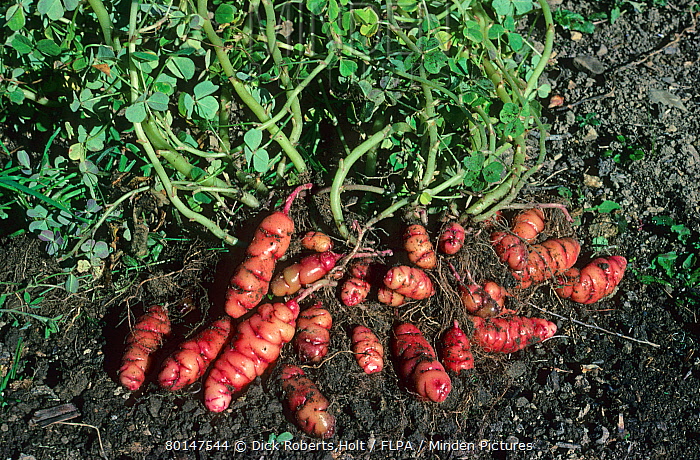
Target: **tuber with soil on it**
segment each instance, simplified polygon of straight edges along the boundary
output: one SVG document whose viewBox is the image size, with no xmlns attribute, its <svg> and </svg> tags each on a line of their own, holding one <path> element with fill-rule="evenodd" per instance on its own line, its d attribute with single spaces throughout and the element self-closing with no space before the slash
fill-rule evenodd
<svg viewBox="0 0 700 460">
<path fill-rule="evenodd" d="M 228 408 L 234 394 L 243 390 L 257 377 L 263 374 L 279 357 L 282 346 L 293 338 L 295 332 L 296 320 L 299 313 L 299 306 L 295 300 L 291 300 L 286 303 L 265 304 L 260 306 L 251 316 L 239 324 L 230 342 L 224 348 L 204 382 L 204 398 L 206 407 L 212 412 L 220 412 Z"/>
<path fill-rule="evenodd" d="M 439 236 L 438 247 L 439 251 L 445 254 L 450 255 L 456 254 L 464 245 L 466 234 L 464 227 L 458 223 L 453 221 L 448 224 Z"/>
<path fill-rule="evenodd" d="M 556 333 L 557 329 L 555 324 L 544 319 L 514 316 L 507 318 L 488 318 L 472 317 L 475 329 L 472 341 L 488 352 L 512 353 L 523 349 L 533 344 L 538 343 L 551 337 Z"/>
<path fill-rule="evenodd" d="M 350 276 L 342 285 L 340 293 L 340 298 L 344 305 L 349 306 L 354 306 L 359 304 L 365 300 L 371 289 L 371 285 L 367 279 L 370 274 L 370 270 L 371 258 L 362 258 L 355 261 L 351 264 L 349 270 Z"/>
<path fill-rule="evenodd" d="M 612 256 L 605 258 L 597 258 L 580 270 L 573 268 L 566 271 L 558 280 L 561 286 L 555 289 L 558 295 L 565 299 L 570 299 L 578 303 L 589 304 L 596 302 L 611 294 L 622 279 L 627 265 L 627 260 L 621 256 Z"/>
<path fill-rule="evenodd" d="M 403 236 L 404 242 L 404 247 L 408 254 L 408 259 L 417 266 L 424 269 L 432 269 L 436 267 L 437 263 L 437 258 L 432 243 L 425 227 L 419 224 L 415 224 L 409 226 L 405 231 Z"/>
<path fill-rule="evenodd" d="M 231 328 L 231 317 L 223 316 L 212 323 L 193 338 L 180 344 L 177 350 L 168 357 L 162 365 L 158 380 L 161 387 L 173 391 L 177 391 L 193 383 L 203 376 L 211 363 L 219 354 L 229 336 Z"/>
<path fill-rule="evenodd" d="M 381 372 L 384 366 L 384 347 L 374 333 L 367 326 L 356 326 L 352 332 L 352 349 L 358 364 L 366 374 L 371 374 Z"/>
<path fill-rule="evenodd" d="M 572 267 L 576 262 L 580 253 L 580 244 L 574 238 L 556 238 L 547 240 L 542 243 L 533 245 L 529 253 L 526 265 L 524 269 L 517 271 L 513 271 L 513 275 L 520 283 L 520 288 L 526 288 L 534 284 L 539 284 L 545 281 L 563 273 Z"/>
<path fill-rule="evenodd" d="M 332 326 L 332 318 L 330 313 L 322 307 L 320 301 L 312 307 L 301 312 L 297 321 L 297 331 L 293 343 L 300 361 L 302 362 L 319 363 L 321 359 L 327 355 L 330 342 L 330 330 Z"/>
<path fill-rule="evenodd" d="M 505 288 L 492 281 L 485 281 L 482 285 L 472 284 L 468 286 L 459 285 L 460 296 L 462 303 L 469 314 L 485 318 L 499 316 L 506 313 L 512 313 L 512 311 L 505 309 L 505 299 L 508 294 Z"/>
<path fill-rule="evenodd" d="M 405 266 L 398 266 L 389 269 L 384 278 L 384 283 L 385 287 L 407 298 L 415 300 L 421 300 L 432 296 L 435 292 L 433 284 L 429 276 L 422 269 Z"/>
<path fill-rule="evenodd" d="M 166 308 L 160 305 L 152 305 L 145 314 L 138 318 L 126 340 L 127 346 L 122 359 L 122 365 L 118 372 L 121 385 L 131 391 L 136 391 L 141 387 L 152 363 L 152 354 L 163 344 L 163 338 L 171 333 L 171 325 Z"/>
<path fill-rule="evenodd" d="M 544 214 L 542 210 L 538 208 L 533 208 L 522 212 L 514 217 L 513 222 L 512 233 L 528 243 L 534 241 L 537 237 L 545 228 Z"/>
<path fill-rule="evenodd" d="M 340 298 L 342 302 L 345 306 L 354 306 L 363 302 L 369 294 L 371 287 L 370 283 L 368 281 L 355 277 L 351 277 L 346 280 L 341 287 Z"/>
<path fill-rule="evenodd" d="M 508 265 L 511 270 L 515 271 L 524 270 L 527 264 L 528 258 L 528 249 L 524 242 L 517 236 L 506 232 L 499 231 L 491 233 L 490 241 L 500 261 Z"/>
<path fill-rule="evenodd" d="M 313 231 L 309 231 L 303 236 L 301 243 L 305 249 L 321 253 L 323 252 L 330 251 L 333 247 L 333 242 L 329 236 L 322 232 Z"/>
<path fill-rule="evenodd" d="M 446 331 L 440 343 L 440 359 L 446 369 L 458 374 L 463 370 L 469 370 L 474 368 L 474 360 L 469 339 L 462 329 L 460 328 L 457 320 L 455 320 L 452 327 Z"/>
<path fill-rule="evenodd" d="M 443 366 L 437 359 L 435 351 L 415 325 L 408 323 L 396 324 L 393 331 L 392 350 L 395 360 L 396 373 L 402 379 L 408 390 L 417 394 L 420 399 L 439 403 L 445 401 L 451 390 L 451 380 Z"/>
<path fill-rule="evenodd" d="M 393 290 L 386 287 L 380 287 L 377 292 L 377 297 L 378 301 L 389 306 L 397 307 L 402 305 L 405 301 L 405 296 Z"/>
<path fill-rule="evenodd" d="M 287 365 L 281 370 L 282 389 L 285 396 L 285 405 L 302 431 L 308 435 L 324 439 L 331 438 L 335 433 L 335 417 L 328 410 L 330 404 L 327 398 L 323 395 L 315 384 L 307 377 L 302 369 L 296 366 Z"/>
<path fill-rule="evenodd" d="M 302 287 L 319 280 L 331 271 L 342 255 L 331 252 L 323 252 L 314 254 L 304 257 L 298 262 L 285 268 L 270 284 L 271 292 L 276 296 L 282 297 L 293 294 L 299 291 Z"/>
<path fill-rule="evenodd" d="M 267 294 L 276 263 L 286 252 L 291 241 L 291 236 L 294 231 L 294 223 L 288 215 L 293 201 L 302 190 L 307 190 L 311 188 L 312 184 L 306 184 L 296 188 L 287 199 L 283 211 L 276 212 L 265 218 L 257 228 L 252 241 L 246 251 L 246 258 L 237 269 L 230 281 L 226 294 L 225 310 L 232 318 L 239 318 L 259 304 L 263 297 Z"/>
</svg>

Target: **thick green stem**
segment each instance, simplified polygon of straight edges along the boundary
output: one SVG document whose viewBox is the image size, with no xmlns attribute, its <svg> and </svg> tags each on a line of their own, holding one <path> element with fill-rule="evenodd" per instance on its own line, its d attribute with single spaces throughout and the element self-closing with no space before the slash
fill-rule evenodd
<svg viewBox="0 0 700 460">
<path fill-rule="evenodd" d="M 186 177 L 193 180 L 197 180 L 198 184 L 205 186 L 224 188 L 229 190 L 223 194 L 239 201 L 247 206 L 254 208 L 259 208 L 261 203 L 252 195 L 246 192 L 234 188 L 222 180 L 216 177 L 210 176 L 194 179 L 193 174 L 195 167 L 169 143 L 162 137 L 153 119 L 148 117 L 141 125 L 143 130 L 151 144 L 170 165 Z"/>
<path fill-rule="evenodd" d="M 532 93 L 537 87 L 540 75 L 541 75 L 551 56 L 553 47 L 554 33 L 554 23 L 549 5 L 547 0 L 538 0 L 543 13 L 546 28 L 545 35 L 545 46 L 539 61 L 528 81 L 523 94 L 525 99 L 529 100 Z"/>
<path fill-rule="evenodd" d="M 168 175 L 160 161 L 154 148 L 144 130 L 141 122 L 133 123 L 134 131 L 157 175 L 169 200 L 185 217 L 198 223 L 209 230 L 214 235 L 231 245 L 237 244 L 238 239 L 229 234 L 208 218 L 192 210 L 178 198 L 176 190 L 173 186 Z M 133 60 L 133 55 L 136 50 L 137 15 L 139 8 L 139 0 L 132 0 L 130 11 L 128 50 L 131 102 L 134 103 L 138 98 L 140 91 L 139 75 Z"/>
<path fill-rule="evenodd" d="M 392 133 L 405 129 L 403 124 L 401 128 L 394 125 L 388 125 L 382 130 L 376 133 L 355 148 L 345 159 L 341 159 L 339 164 L 331 187 L 330 200 L 330 206 L 334 221 L 340 235 L 344 238 L 350 240 L 351 236 L 345 224 L 340 196 L 342 187 L 347 176 L 354 163 L 358 160 L 373 147 L 379 144 Z"/>
<path fill-rule="evenodd" d="M 286 93 L 292 115 L 292 130 L 288 138 L 292 144 L 296 145 L 300 139 L 303 127 L 303 117 L 300 103 L 298 97 L 298 93 L 293 95 L 292 84 L 287 66 L 283 59 L 277 43 L 276 34 L 277 19 L 275 14 L 273 2 L 270 0 L 262 0 L 266 16 L 266 34 L 268 49 L 279 72 L 279 77 L 284 89 Z"/>
<path fill-rule="evenodd" d="M 88 0 L 89 4 L 95 13 L 97 17 L 104 39 L 106 45 L 113 48 L 113 50 L 117 51 L 114 45 L 112 34 L 112 27 L 113 23 L 102 1 L 103 0 Z"/>
<path fill-rule="evenodd" d="M 198 12 L 203 19 L 203 28 L 209 40 L 212 44 L 222 69 L 232 85 L 237 94 L 246 105 L 256 116 L 262 123 L 268 122 L 270 118 L 264 107 L 258 103 L 243 83 L 236 76 L 236 71 L 231 63 L 223 41 L 217 34 L 209 18 L 209 12 L 207 6 L 207 0 L 197 0 L 197 6 Z M 270 134 L 272 139 L 276 141 L 294 165 L 298 172 L 305 172 L 307 168 L 305 161 L 286 135 L 277 125 L 273 124 L 266 128 Z"/>
</svg>

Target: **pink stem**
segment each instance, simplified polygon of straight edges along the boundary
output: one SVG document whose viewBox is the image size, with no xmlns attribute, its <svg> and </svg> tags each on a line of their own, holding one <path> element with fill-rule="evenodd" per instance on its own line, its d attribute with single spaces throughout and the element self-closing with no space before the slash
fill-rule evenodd
<svg viewBox="0 0 700 460">
<path fill-rule="evenodd" d="M 291 208 L 293 202 L 298 195 L 302 191 L 311 189 L 313 185 L 312 183 L 308 183 L 299 186 L 290 194 L 285 203 L 283 211 L 284 215 L 288 215 Z"/>
</svg>

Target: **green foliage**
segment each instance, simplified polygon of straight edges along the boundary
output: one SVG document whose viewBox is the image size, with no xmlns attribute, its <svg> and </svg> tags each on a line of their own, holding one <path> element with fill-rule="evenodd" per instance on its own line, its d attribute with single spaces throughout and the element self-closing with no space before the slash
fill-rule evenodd
<svg viewBox="0 0 700 460">
<path fill-rule="evenodd" d="M 577 13 L 564 9 L 559 9 L 553 12 L 554 21 L 565 29 L 577 31 L 584 33 L 592 34 L 595 30 L 595 26 L 591 20 L 587 20 L 582 14 Z"/>
<path fill-rule="evenodd" d="M 645 284 L 659 284 L 665 286 L 674 293 L 675 300 L 679 305 L 692 306 L 700 306 L 700 293 L 698 289 L 700 285 L 700 265 L 697 254 L 700 249 L 700 234 L 697 232 L 667 216 L 657 216 L 652 219 L 653 223 L 666 231 L 674 243 L 682 248 L 660 253 L 654 256 L 646 268 L 635 272 L 639 281 Z"/>
<path fill-rule="evenodd" d="M 97 277 L 115 241 L 131 242 L 143 217 L 124 208 L 142 193 L 158 196 L 175 208 L 168 218 L 185 222 L 194 221 L 231 245 L 237 241 L 225 227 L 237 205 L 260 207 L 256 194 L 267 198 L 271 187 L 290 186 L 309 173 L 332 185 L 331 208 L 341 237 L 350 238 L 344 223 L 340 194 L 347 180 L 383 191 L 376 200 L 363 200 L 367 215 L 387 216 L 401 206 L 425 206 L 437 213 L 457 199 L 466 216 L 482 220 L 513 199 L 545 155 L 543 142 L 538 155 L 527 153 L 526 136 L 534 128 L 544 133 L 538 100 L 552 89 L 538 81 L 552 51 L 552 27 L 525 33 L 519 22 L 542 12 L 546 27 L 552 20 L 547 1 L 505 0 L 435 3 L 401 0 L 388 10 L 385 2 L 371 0 L 359 6 L 346 0 L 309 0 L 291 3 L 253 2 L 251 8 L 219 2 L 209 15 L 205 2 L 171 5 L 153 0 L 125 5 L 95 0 L 85 4 L 74 0 L 15 0 L 0 7 L 6 21 L 0 28 L 4 45 L 0 71 L 0 120 L 9 132 L 26 132 L 46 143 L 42 156 L 24 147 L 12 153 L 6 148 L 0 180 L 0 219 L 20 210 L 28 230 L 45 243 L 46 252 L 66 262 L 64 288 L 75 293 L 87 272 Z M 125 254 L 121 261 L 136 268 L 157 260 L 167 234 L 148 231 L 146 254 Z M 139 175 L 141 182 L 130 185 L 119 180 L 126 175 Z M 368 134 L 351 145 L 347 142 L 359 132 Z M 336 131 L 331 136 L 319 127 L 332 126 Z M 533 44 L 536 40 L 546 44 L 544 52 Z M 54 145 L 57 136 L 67 144 Z"/>
<path fill-rule="evenodd" d="M 598 126 L 602 123 L 597 113 L 593 112 L 589 112 L 584 115 L 576 115 L 575 121 L 578 123 L 579 127 L 594 126 Z"/>
<path fill-rule="evenodd" d="M 10 401 L 6 398 L 4 394 L 11 380 L 17 379 L 20 365 L 23 346 L 23 338 L 19 336 L 15 350 L 12 356 L 12 364 L 0 380 L 0 408 L 7 406 Z"/>
<path fill-rule="evenodd" d="M 623 135 L 617 135 L 616 139 L 619 145 L 614 148 L 607 149 L 603 154 L 603 157 L 612 158 L 615 163 L 626 166 L 636 161 L 642 160 L 645 156 L 645 151 L 642 146 L 632 141 Z"/>
</svg>

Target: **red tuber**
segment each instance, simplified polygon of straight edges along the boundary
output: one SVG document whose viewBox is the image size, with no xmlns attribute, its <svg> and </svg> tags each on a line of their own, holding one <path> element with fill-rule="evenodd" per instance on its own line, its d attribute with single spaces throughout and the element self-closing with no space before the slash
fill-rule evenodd
<svg viewBox="0 0 700 460">
<path fill-rule="evenodd" d="M 524 242 L 518 237 L 509 233 L 499 231 L 491 234 L 490 239 L 495 251 L 501 262 L 506 263 L 511 270 L 522 270 L 526 268 L 528 257 L 528 249 Z"/>
<path fill-rule="evenodd" d="M 320 232 L 313 231 L 309 231 L 304 236 L 301 243 L 304 248 L 308 250 L 312 250 L 319 253 L 329 251 L 333 248 L 333 243 L 330 237 L 324 233 Z"/>
<path fill-rule="evenodd" d="M 427 274 L 422 269 L 405 266 L 398 266 L 390 269 L 384 277 L 384 283 L 386 287 L 408 298 L 415 300 L 421 300 L 433 295 L 435 291 L 432 282 Z"/>
<path fill-rule="evenodd" d="M 158 378 L 160 386 L 172 391 L 177 391 L 193 383 L 204 375 L 210 364 L 218 355 L 229 336 L 231 328 L 231 320 L 229 316 L 225 316 L 212 323 L 193 338 L 180 344 L 177 350 L 164 361 Z"/>
<path fill-rule="evenodd" d="M 287 365 L 281 371 L 282 389 L 286 396 L 285 404 L 302 431 L 309 435 L 324 439 L 332 437 L 335 432 L 335 417 L 328 412 L 329 402 L 314 383 L 306 376 L 301 368 Z"/>
<path fill-rule="evenodd" d="M 434 251 L 432 243 L 425 227 L 419 224 L 415 224 L 409 226 L 405 231 L 403 236 L 404 240 L 404 247 L 408 254 L 409 260 L 417 266 L 424 269 L 432 269 L 436 267 L 437 261 L 436 255 Z"/>
<path fill-rule="evenodd" d="M 232 394 L 243 390 L 258 376 L 262 375 L 279 356 L 282 346 L 291 340 L 295 332 L 295 322 L 299 312 L 299 306 L 295 300 L 291 300 L 286 303 L 263 304 L 248 318 L 239 324 L 232 339 L 215 362 L 212 369 L 204 383 L 204 395 L 206 408 L 214 412 L 221 412 L 230 405 Z"/>
<path fill-rule="evenodd" d="M 626 259 L 621 256 L 613 256 L 606 258 L 597 258 L 580 270 L 573 268 L 565 272 L 562 279 L 559 280 L 563 286 L 555 290 L 561 298 L 569 298 L 577 303 L 588 304 L 593 303 L 611 294 L 622 279 L 627 265 Z"/>
<path fill-rule="evenodd" d="M 378 301 L 387 305 L 396 307 L 402 305 L 405 300 L 405 296 L 393 290 L 386 287 L 380 287 L 377 292 Z"/>
<path fill-rule="evenodd" d="M 532 208 L 519 214 L 514 218 L 513 223 L 512 231 L 514 234 L 527 242 L 531 242 L 536 239 L 539 234 L 544 230 L 545 225 L 544 218 L 544 214 L 542 210 L 538 208 Z"/>
<path fill-rule="evenodd" d="M 510 311 L 504 309 L 505 302 L 505 298 L 508 294 L 505 288 L 492 281 L 485 281 L 481 286 L 474 284 L 468 286 L 460 285 L 459 287 L 461 300 L 466 309 L 469 314 L 482 317 L 494 317 L 506 313 L 510 313 Z"/>
<path fill-rule="evenodd" d="M 364 371 L 367 374 L 377 373 L 383 370 L 384 363 L 383 359 L 384 353 L 384 349 L 381 343 L 375 334 L 368 328 L 364 326 L 356 326 L 352 332 L 352 338 L 353 350 L 356 359 L 359 365 Z"/>
<path fill-rule="evenodd" d="M 525 288 L 533 284 L 538 284 L 563 273 L 573 266 L 577 261 L 580 251 L 580 244 L 572 238 L 562 238 L 558 239 L 549 239 L 540 244 L 533 245 L 527 259 L 526 265 L 524 269 L 513 273 L 514 277 L 520 281 L 520 287 Z"/>
<path fill-rule="evenodd" d="M 259 303 L 268 291 L 270 282 L 277 260 L 282 257 L 287 250 L 291 240 L 291 235 L 294 231 L 294 223 L 288 215 L 292 203 L 296 196 L 303 190 L 311 188 L 312 184 L 306 184 L 299 187 L 290 195 L 285 204 L 283 211 L 274 213 L 263 220 L 256 230 L 253 239 L 246 252 L 246 258 L 237 269 L 230 281 L 226 295 L 225 310 L 232 318 L 240 318 Z"/>
<path fill-rule="evenodd" d="M 450 370 L 458 374 L 463 370 L 474 369 L 474 361 L 469 340 L 467 336 L 460 327 L 456 319 L 453 326 L 447 330 L 442 339 L 440 350 L 440 357 L 443 364 L 447 370 Z"/>
<path fill-rule="evenodd" d="M 354 306 L 359 304 L 364 301 L 369 293 L 371 287 L 369 282 L 359 278 L 351 277 L 346 280 L 341 287 L 340 298 L 344 305 L 349 306 Z"/>
<path fill-rule="evenodd" d="M 342 255 L 331 252 L 324 252 L 306 256 L 296 263 L 287 267 L 271 282 L 270 286 L 272 293 L 276 296 L 284 296 L 296 293 L 301 287 L 317 281 L 330 272 Z"/>
<path fill-rule="evenodd" d="M 317 363 L 327 354 L 330 341 L 330 330 L 332 326 L 332 318 L 329 312 L 321 306 L 320 302 L 312 307 L 300 313 L 297 323 L 297 331 L 293 342 L 299 358 L 303 362 L 308 362 Z"/>
<path fill-rule="evenodd" d="M 465 230 L 463 226 L 456 222 L 450 222 L 439 236 L 438 249 L 445 254 L 452 255 L 458 252 L 463 247 L 465 240 Z"/>
<path fill-rule="evenodd" d="M 401 323 L 394 327 L 392 346 L 392 351 L 395 357 L 396 372 L 406 384 L 408 389 L 416 393 L 421 399 L 436 402 L 444 402 L 451 390 L 451 381 L 442 364 L 438 361 L 434 350 L 415 325 L 408 323 Z"/>
<path fill-rule="evenodd" d="M 152 361 L 151 355 L 162 345 L 163 337 L 170 333 L 171 327 L 166 308 L 160 305 L 152 305 L 145 314 L 138 318 L 126 340 L 127 346 L 122 359 L 122 365 L 118 372 L 120 383 L 129 390 L 134 391 L 138 390 L 143 383 Z"/>
<path fill-rule="evenodd" d="M 478 317 L 471 317 L 475 327 L 475 331 L 472 341 L 488 352 L 495 352 L 512 353 L 523 349 L 530 345 L 540 342 L 553 336 L 557 330 L 556 324 L 540 318 L 516 317 L 507 318 L 493 318 L 485 319 Z"/>
</svg>

